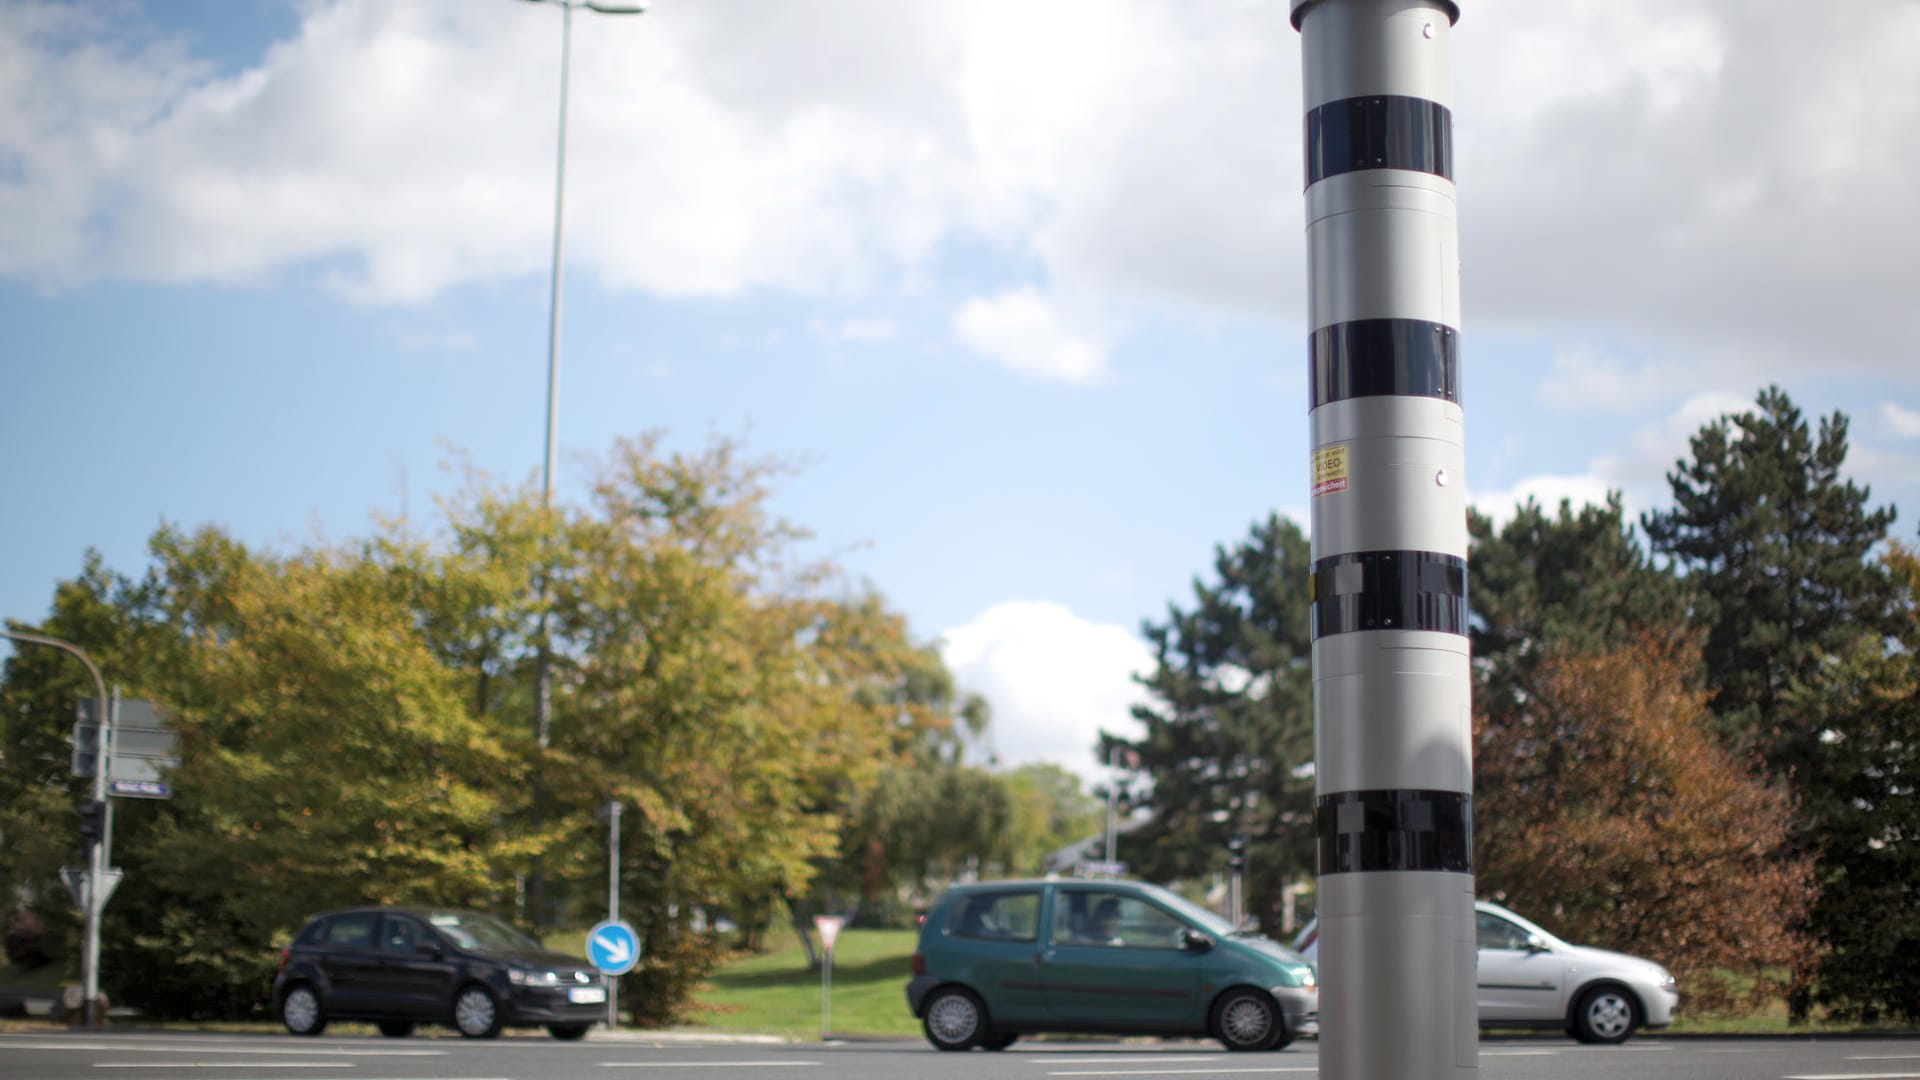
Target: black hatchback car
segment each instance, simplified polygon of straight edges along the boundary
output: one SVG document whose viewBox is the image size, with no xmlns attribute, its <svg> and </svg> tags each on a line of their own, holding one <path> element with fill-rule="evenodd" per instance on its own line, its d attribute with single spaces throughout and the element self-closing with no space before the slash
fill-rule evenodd
<svg viewBox="0 0 1920 1080">
<path fill-rule="evenodd" d="M 469 1038 L 492 1038 L 505 1026 L 545 1026 L 555 1039 L 576 1040 L 605 1015 L 609 989 L 603 976 L 585 961 L 543 948 L 536 940 L 490 915 L 435 909 L 379 907 L 342 910 L 314 915 L 283 953 L 272 993 L 275 1008 L 289 1032 L 318 1036 L 334 1018 L 374 1021 L 384 1036 L 407 1037 L 419 1023 L 446 1023 Z"/>
</svg>

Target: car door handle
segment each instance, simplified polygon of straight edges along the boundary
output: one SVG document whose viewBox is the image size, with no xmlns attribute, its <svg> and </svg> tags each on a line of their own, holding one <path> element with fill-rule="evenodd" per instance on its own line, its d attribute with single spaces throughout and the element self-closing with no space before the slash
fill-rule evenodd
<svg viewBox="0 0 1920 1080">
<path fill-rule="evenodd" d="M 1049 961 L 1053 959 L 1055 954 L 1053 949 L 1048 949 L 1036 953 L 1034 957 L 1034 963 L 1036 967 L 1040 965 L 1043 960 Z"/>
</svg>

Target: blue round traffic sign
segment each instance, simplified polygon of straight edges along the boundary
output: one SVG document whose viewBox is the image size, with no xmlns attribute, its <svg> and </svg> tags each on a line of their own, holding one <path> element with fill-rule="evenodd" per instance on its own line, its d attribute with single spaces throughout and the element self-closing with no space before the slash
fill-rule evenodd
<svg viewBox="0 0 1920 1080">
<path fill-rule="evenodd" d="M 609 920 L 596 924 L 587 935 L 588 957 L 594 966 L 605 974 L 618 976 L 627 972 L 637 965 L 641 951 L 640 942 L 633 928 L 623 921 Z"/>
</svg>

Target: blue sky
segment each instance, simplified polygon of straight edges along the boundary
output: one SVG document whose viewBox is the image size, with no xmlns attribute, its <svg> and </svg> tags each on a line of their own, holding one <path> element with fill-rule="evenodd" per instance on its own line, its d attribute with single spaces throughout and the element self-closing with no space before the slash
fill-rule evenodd
<svg viewBox="0 0 1920 1080">
<path fill-rule="evenodd" d="M 716 432 L 806 465 L 778 501 L 850 574 L 876 585 L 996 708 L 995 746 L 1007 760 L 1052 759 L 1089 773 L 1095 730 L 1121 728 L 1146 653 L 1137 632 L 1265 512 L 1302 513 L 1308 487 L 1298 44 L 1280 0 L 1023 2 L 661 0 L 642 18 L 575 17 L 558 495 L 578 495 L 585 457 L 650 428 L 687 447 Z M 33 622 L 90 546 L 132 574 L 156 525 L 218 523 L 253 544 L 283 547 L 362 533 L 373 513 L 428 515 L 452 446 L 502 478 L 536 477 L 542 450 L 560 12 L 518 0 L 0 0 L 0 454 L 6 460 L 0 615 Z M 1811 414 L 1841 409 L 1853 419 L 1852 474 L 1903 511 L 1897 534 L 1912 540 L 1920 497 L 1920 382 L 1910 318 L 1920 299 L 1920 220 L 1905 179 L 1920 171 L 1920 5 L 1851 0 L 1837 19 L 1779 0 L 1472 0 L 1455 35 L 1469 493 L 1496 514 L 1524 496 L 1594 498 L 1620 487 L 1635 511 L 1665 502 L 1664 475 L 1698 425 L 1777 381 Z"/>
</svg>

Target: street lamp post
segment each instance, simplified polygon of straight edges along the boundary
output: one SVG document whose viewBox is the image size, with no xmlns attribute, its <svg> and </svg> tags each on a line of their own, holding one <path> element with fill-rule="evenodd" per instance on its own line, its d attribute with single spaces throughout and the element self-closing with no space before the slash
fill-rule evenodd
<svg viewBox="0 0 1920 1080">
<path fill-rule="evenodd" d="M 564 228 L 564 204 L 570 75 L 571 28 L 576 7 L 607 15 L 637 15 L 646 11 L 645 3 L 608 0 L 528 0 L 534 3 L 561 7 L 563 25 L 557 134 L 554 216 L 550 287 L 549 350 L 547 370 L 547 405 L 542 477 L 542 509 L 551 507 L 557 439 L 557 398 L 562 316 Z M 550 716 L 546 658 L 544 652 L 539 669 L 536 708 L 537 741 L 542 748 L 548 745 Z"/>
<path fill-rule="evenodd" d="M 557 400 L 562 310 L 565 174 L 570 77 L 571 28 L 575 8 L 611 15 L 639 15 L 646 10 L 644 3 L 609 0 L 528 0 L 562 8 L 563 17 L 550 295 L 549 350 L 547 370 L 547 405 L 542 477 L 542 510 L 551 510 L 557 438 Z M 548 641 L 548 575 L 544 566 L 540 570 L 534 717 L 536 747 L 543 752 L 550 746 L 551 710 L 551 651 Z M 537 903 L 545 894 L 536 865 L 534 894 Z M 536 810 L 539 797 L 539 777 L 535 778 Z"/>
</svg>

